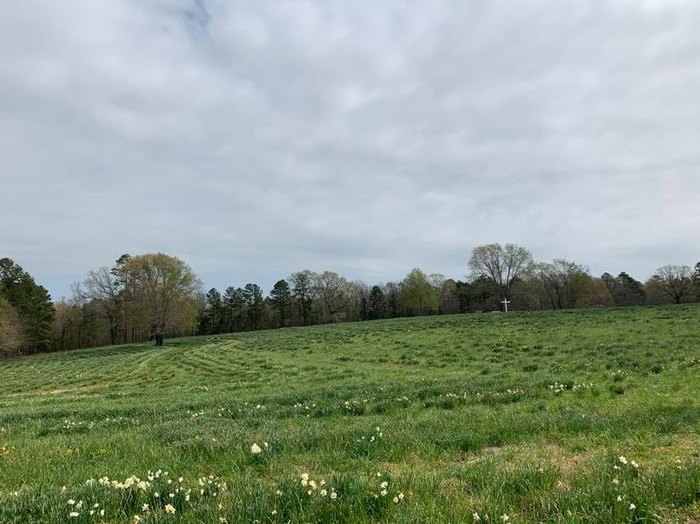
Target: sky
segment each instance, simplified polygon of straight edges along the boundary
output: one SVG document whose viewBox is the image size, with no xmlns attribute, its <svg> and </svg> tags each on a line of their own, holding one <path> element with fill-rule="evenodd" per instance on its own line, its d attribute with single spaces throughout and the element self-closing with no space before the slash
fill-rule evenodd
<svg viewBox="0 0 700 524">
<path fill-rule="evenodd" d="M 0 3 L 0 256 L 12 257 L 56 298 L 70 295 L 70 284 L 126 253 L 164 252 L 184 259 L 210 288 L 259 282 L 266 293 L 275 281 L 301 269 L 330 270 L 371 284 L 403 278 L 413 266 L 454 279 L 465 279 L 470 251 L 479 244 L 511 242 L 528 247 L 537 261 L 563 257 L 588 266 L 593 274 L 627 272 L 643 281 L 663 264 L 695 264 L 700 258 L 700 8 L 698 0 L 561 0 L 357 1 L 104 0 L 26 0 Z"/>
</svg>

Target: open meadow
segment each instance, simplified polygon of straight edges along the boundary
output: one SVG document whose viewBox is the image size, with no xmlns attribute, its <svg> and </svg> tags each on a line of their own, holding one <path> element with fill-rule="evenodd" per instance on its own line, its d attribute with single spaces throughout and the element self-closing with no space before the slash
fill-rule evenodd
<svg viewBox="0 0 700 524">
<path fill-rule="evenodd" d="M 421 317 L 167 340 L 164 348 L 140 344 L 32 356 L 0 362 L 0 523 L 54 522 L 400 522 L 696 522 L 700 520 L 700 306 L 687 306 Z"/>
</svg>

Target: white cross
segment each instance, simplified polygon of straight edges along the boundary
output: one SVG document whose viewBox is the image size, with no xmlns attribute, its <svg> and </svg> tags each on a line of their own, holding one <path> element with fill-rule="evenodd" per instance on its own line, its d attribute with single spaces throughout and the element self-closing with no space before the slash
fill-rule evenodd
<svg viewBox="0 0 700 524">
<path fill-rule="evenodd" d="M 500 302 L 504 304 L 504 311 L 507 312 L 508 312 L 508 305 L 510 302 L 509 300 L 505 299 L 504 300 Z"/>
</svg>

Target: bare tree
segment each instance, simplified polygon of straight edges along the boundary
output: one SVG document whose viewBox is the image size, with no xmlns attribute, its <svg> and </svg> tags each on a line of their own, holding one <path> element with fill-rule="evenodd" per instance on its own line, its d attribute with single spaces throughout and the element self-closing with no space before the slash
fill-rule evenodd
<svg viewBox="0 0 700 524">
<path fill-rule="evenodd" d="M 589 271 L 587 267 L 565 259 L 554 259 L 552 263 L 539 263 L 534 266 L 534 274 L 539 281 L 547 296 L 553 309 L 575 308 L 578 301 L 584 290 L 582 284 L 587 283 L 589 275 Z"/>
<path fill-rule="evenodd" d="M 486 277 L 497 289 L 500 299 L 510 299 L 514 282 L 520 275 L 532 262 L 532 255 L 526 248 L 512 244 L 502 245 L 495 243 L 475 247 L 469 262 L 472 278 Z"/>
<path fill-rule="evenodd" d="M 657 269 L 656 273 L 651 278 L 652 282 L 661 290 L 673 299 L 676 304 L 680 303 L 684 296 L 691 294 L 693 287 L 693 271 L 688 265 L 666 265 Z"/>
<path fill-rule="evenodd" d="M 325 319 L 331 322 L 338 320 L 340 314 L 347 304 L 350 285 L 346 279 L 334 272 L 329 271 L 325 271 L 315 277 L 313 286 L 315 293 L 320 303 Z"/>
<path fill-rule="evenodd" d="M 73 292 L 77 299 L 92 301 L 99 309 L 109 324 L 110 340 L 111 344 L 116 344 L 120 327 L 119 323 L 121 315 L 121 294 L 123 289 L 121 284 L 107 267 L 102 267 L 95 271 L 90 271 L 82 284 L 78 284 L 73 287 Z"/>
</svg>

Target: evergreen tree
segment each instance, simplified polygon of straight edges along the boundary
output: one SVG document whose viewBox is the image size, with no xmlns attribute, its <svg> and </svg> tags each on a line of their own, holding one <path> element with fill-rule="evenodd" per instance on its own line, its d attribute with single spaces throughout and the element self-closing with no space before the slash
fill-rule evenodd
<svg viewBox="0 0 700 524">
<path fill-rule="evenodd" d="M 368 319 L 379 319 L 385 317 L 385 298 L 384 293 L 379 286 L 375 285 L 371 289 L 369 296 L 368 315 Z"/>
<path fill-rule="evenodd" d="M 50 295 L 44 287 L 36 284 L 33 278 L 18 265 L 8 258 L 1 258 L 0 263 L 0 296 L 4 297 L 19 317 L 26 337 L 26 349 L 30 351 L 47 351 L 51 346 L 53 337 L 52 324 L 54 310 Z"/>
<path fill-rule="evenodd" d="M 287 281 L 282 279 L 276 282 L 270 293 L 270 297 L 273 307 L 277 311 L 278 319 L 278 323 L 279 327 L 285 327 L 289 318 L 289 312 L 292 297 L 290 287 Z"/>
</svg>

